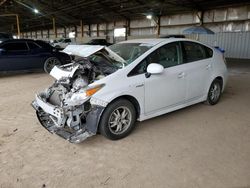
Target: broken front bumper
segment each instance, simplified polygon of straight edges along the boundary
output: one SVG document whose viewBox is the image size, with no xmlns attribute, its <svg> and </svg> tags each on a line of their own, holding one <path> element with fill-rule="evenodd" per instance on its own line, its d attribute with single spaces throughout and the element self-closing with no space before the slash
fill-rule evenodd
<svg viewBox="0 0 250 188">
<path fill-rule="evenodd" d="M 56 134 L 72 143 L 79 143 L 83 141 L 89 137 L 96 134 L 101 115 L 104 110 L 104 107 L 98 106 L 93 106 L 88 114 L 85 114 L 84 124 L 82 122 L 80 126 L 70 127 L 69 128 L 66 124 L 68 117 L 63 108 L 56 106 L 44 101 L 42 95 L 36 95 L 36 99 L 31 104 L 36 111 L 37 116 L 39 121 L 43 127 L 49 131 L 51 133 Z"/>
</svg>

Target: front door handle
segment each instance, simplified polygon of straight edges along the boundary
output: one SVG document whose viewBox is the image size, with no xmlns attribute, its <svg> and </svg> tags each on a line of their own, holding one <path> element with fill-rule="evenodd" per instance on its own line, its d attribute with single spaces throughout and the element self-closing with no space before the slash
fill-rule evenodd
<svg viewBox="0 0 250 188">
<path fill-rule="evenodd" d="M 144 86 L 143 82 L 142 84 L 136 85 L 136 88 L 143 87 Z"/>
<path fill-rule="evenodd" d="M 206 69 L 210 69 L 211 68 L 211 64 L 207 64 L 209 65 L 206 65 Z"/>
<path fill-rule="evenodd" d="M 182 78 L 186 75 L 184 74 L 186 73 L 182 72 L 178 74 L 178 78 Z"/>
</svg>

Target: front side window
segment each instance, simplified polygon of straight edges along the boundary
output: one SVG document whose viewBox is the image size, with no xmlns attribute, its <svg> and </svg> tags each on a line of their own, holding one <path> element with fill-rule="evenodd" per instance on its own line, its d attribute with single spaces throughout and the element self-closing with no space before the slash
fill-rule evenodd
<svg viewBox="0 0 250 188">
<path fill-rule="evenodd" d="M 151 63 L 156 63 L 160 64 L 165 68 L 172 67 L 178 65 L 182 63 L 181 52 L 180 42 L 174 42 L 165 45 L 157 49 L 149 55 L 140 63 L 130 72 L 128 76 L 138 75 L 139 74 L 146 73 L 147 66 Z"/>
<path fill-rule="evenodd" d="M 7 51 L 27 51 L 28 49 L 27 44 L 26 46 L 26 42 L 17 42 L 15 43 L 8 43 L 2 46 L 2 48 L 6 50 Z"/>
<path fill-rule="evenodd" d="M 207 57 L 207 56 L 204 46 L 200 44 L 193 42 L 185 41 L 184 43 L 183 41 L 184 55 L 184 63 L 190 63 L 188 62 L 198 61 L 204 59 L 208 58 Z"/>
</svg>

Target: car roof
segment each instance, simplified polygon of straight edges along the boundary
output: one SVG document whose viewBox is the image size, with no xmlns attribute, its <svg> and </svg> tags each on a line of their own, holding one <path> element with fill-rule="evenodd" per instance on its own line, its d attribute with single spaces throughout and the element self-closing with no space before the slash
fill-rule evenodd
<svg viewBox="0 0 250 188">
<path fill-rule="evenodd" d="M 4 41 L 5 43 L 8 42 L 29 42 L 30 41 L 35 42 L 35 40 L 31 39 L 10 39 L 6 41 Z"/>
<path fill-rule="evenodd" d="M 45 41 L 41 40 L 25 39 L 10 39 L 5 41 L 1 43 L 0 42 L 0 46 L 4 45 L 5 44 L 19 42 L 35 42 L 40 46 L 43 48 L 53 48 L 50 44 Z"/>
<path fill-rule="evenodd" d="M 177 38 L 171 37 L 173 38 L 153 38 L 139 39 L 135 39 L 119 42 L 122 43 L 142 43 L 149 44 L 153 46 L 154 46 L 160 43 L 165 42 L 163 43 L 168 42 L 184 41 L 188 41 L 200 43 L 200 42 L 195 40 L 184 38 Z"/>
<path fill-rule="evenodd" d="M 179 41 L 180 39 L 181 38 L 176 39 L 178 38 L 148 38 L 144 39 L 134 39 L 121 42 L 122 43 L 145 43 L 153 45 L 155 45 L 162 42 L 166 42 Z"/>
</svg>

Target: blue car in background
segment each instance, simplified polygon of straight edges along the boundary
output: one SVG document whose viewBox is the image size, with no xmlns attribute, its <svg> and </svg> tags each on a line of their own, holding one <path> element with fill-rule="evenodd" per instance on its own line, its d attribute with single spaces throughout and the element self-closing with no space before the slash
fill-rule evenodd
<svg viewBox="0 0 250 188">
<path fill-rule="evenodd" d="M 45 42 L 40 40 L 22 39 L 15 39 L 6 41 L 0 43 L 0 72 L 19 71 L 23 70 L 27 70 L 44 69 L 48 74 L 55 65 L 63 65 L 71 62 L 71 58 L 67 53 L 60 52 L 49 44 Z"/>
</svg>

